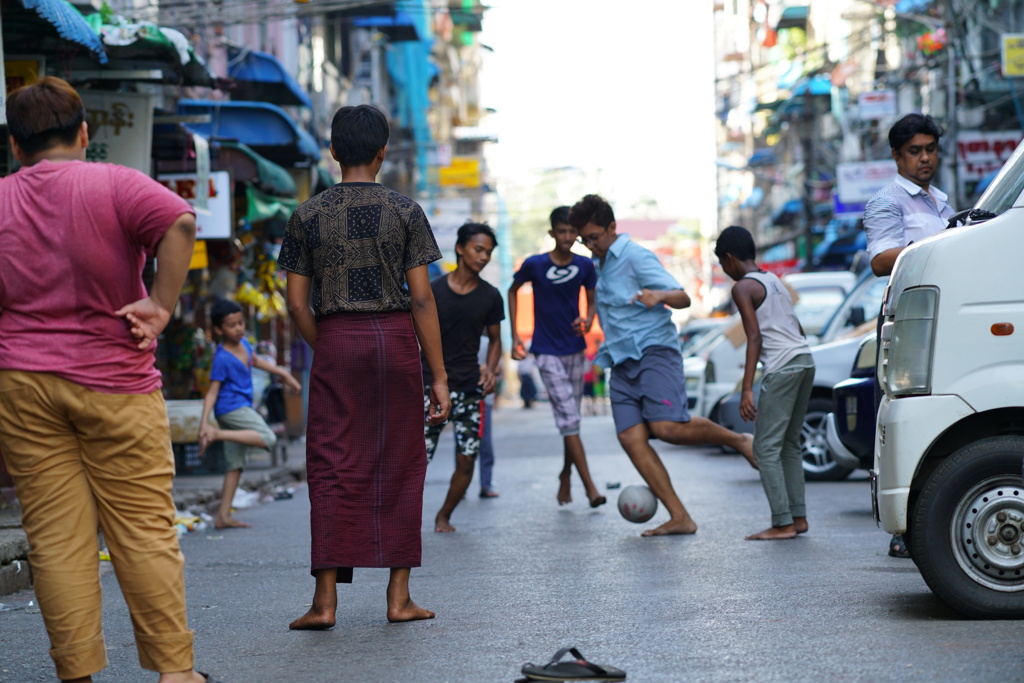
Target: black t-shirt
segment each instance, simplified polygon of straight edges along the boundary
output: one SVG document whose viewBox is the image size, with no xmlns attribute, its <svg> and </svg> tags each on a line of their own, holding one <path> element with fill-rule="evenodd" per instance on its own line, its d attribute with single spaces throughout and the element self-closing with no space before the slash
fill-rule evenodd
<svg viewBox="0 0 1024 683">
<path fill-rule="evenodd" d="M 438 312 L 444 364 L 448 375 L 449 390 L 467 392 L 476 390 L 480 377 L 478 358 L 481 337 L 488 326 L 496 324 L 504 319 L 504 307 L 501 295 L 495 287 L 483 280 L 471 291 L 465 295 L 454 292 L 448 285 L 448 275 L 434 279 L 431 285 Z M 424 359 L 423 365 L 424 383 L 429 386 L 433 378 Z"/>
</svg>

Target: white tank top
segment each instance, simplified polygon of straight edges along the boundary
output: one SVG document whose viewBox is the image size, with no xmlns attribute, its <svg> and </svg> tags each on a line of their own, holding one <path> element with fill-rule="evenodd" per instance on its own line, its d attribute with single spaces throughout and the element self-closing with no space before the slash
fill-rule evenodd
<svg viewBox="0 0 1024 683">
<path fill-rule="evenodd" d="M 755 279 L 764 286 L 766 293 L 765 298 L 755 310 L 762 338 L 761 360 L 764 374 L 777 371 L 798 355 L 811 352 L 805 338 L 801 333 L 799 324 L 793 308 L 791 295 L 788 289 L 775 274 L 767 272 L 754 272 L 746 274 L 745 279 Z"/>
</svg>

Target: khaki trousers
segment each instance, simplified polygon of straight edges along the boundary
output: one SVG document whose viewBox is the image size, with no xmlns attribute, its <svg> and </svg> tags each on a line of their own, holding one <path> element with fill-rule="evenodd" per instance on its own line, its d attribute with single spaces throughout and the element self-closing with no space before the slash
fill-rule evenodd
<svg viewBox="0 0 1024 683">
<path fill-rule="evenodd" d="M 14 479 L 31 550 L 29 556 L 36 592 L 59 679 L 71 679 L 92 675 L 107 666 L 106 648 L 102 630 L 97 530 L 102 528 L 118 581 L 131 614 L 141 667 L 162 673 L 191 670 L 193 633 L 187 628 L 183 573 L 184 562 L 173 525 L 175 511 L 171 494 L 174 466 L 165 404 L 159 391 L 146 395 L 97 393 L 51 374 L 0 370 L 0 448 Z"/>
</svg>

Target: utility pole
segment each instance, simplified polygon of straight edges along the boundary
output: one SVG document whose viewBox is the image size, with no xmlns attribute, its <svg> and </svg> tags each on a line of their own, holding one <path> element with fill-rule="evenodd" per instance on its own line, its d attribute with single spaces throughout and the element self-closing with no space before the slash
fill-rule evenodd
<svg viewBox="0 0 1024 683">
<path fill-rule="evenodd" d="M 957 61 L 956 57 L 957 31 L 953 0 L 944 0 L 945 27 L 947 43 L 946 48 L 946 61 L 947 65 L 946 80 L 946 144 L 945 157 L 946 171 L 944 182 L 950 200 L 949 204 L 956 210 L 962 209 L 959 185 L 958 168 L 958 147 L 957 143 L 958 133 L 957 102 Z"/>
</svg>

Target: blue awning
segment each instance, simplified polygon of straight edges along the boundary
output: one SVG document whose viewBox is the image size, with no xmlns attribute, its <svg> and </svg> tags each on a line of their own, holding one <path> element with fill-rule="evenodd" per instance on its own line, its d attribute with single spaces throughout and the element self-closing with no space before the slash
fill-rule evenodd
<svg viewBox="0 0 1024 683">
<path fill-rule="evenodd" d="M 388 37 L 391 42 L 416 41 L 421 39 L 413 18 L 406 12 L 399 10 L 392 16 L 368 16 L 355 18 L 353 22 L 355 27 L 376 29 Z"/>
<path fill-rule="evenodd" d="M 219 101 L 182 99 L 177 102 L 176 113 L 182 115 L 210 115 L 210 123 L 191 123 L 185 124 L 188 129 L 212 140 L 228 140 L 240 142 L 251 147 L 260 154 L 278 163 L 292 164 L 309 160 L 319 160 L 321 146 L 311 134 L 300 128 L 286 112 L 273 104 L 249 101 Z"/>
<path fill-rule="evenodd" d="M 298 105 L 312 108 L 312 101 L 296 80 L 276 57 L 268 53 L 240 48 L 228 47 L 228 77 L 234 80 L 237 86 L 233 92 L 239 95 L 241 99 L 268 102 L 283 105 Z"/>
<path fill-rule="evenodd" d="M 809 12 L 809 7 L 806 5 L 796 5 L 785 7 L 782 11 L 780 17 L 775 27 L 776 31 L 784 30 L 790 28 L 799 28 L 806 29 Z"/>
<path fill-rule="evenodd" d="M 822 74 L 818 74 L 808 79 L 802 80 L 791 91 L 793 97 L 808 94 L 815 96 L 821 96 L 830 95 L 832 90 L 832 86 L 830 78 Z"/>
<path fill-rule="evenodd" d="M 65 0 L 18 0 L 25 9 L 34 11 L 38 16 L 46 20 L 54 27 L 61 38 L 85 47 L 95 54 L 100 63 L 106 64 L 108 59 L 100 38 L 92 29 L 78 10 Z"/>
<path fill-rule="evenodd" d="M 747 167 L 755 167 L 773 165 L 777 163 L 777 158 L 773 149 L 768 148 L 756 149 L 753 154 L 749 159 L 747 163 Z"/>
</svg>

